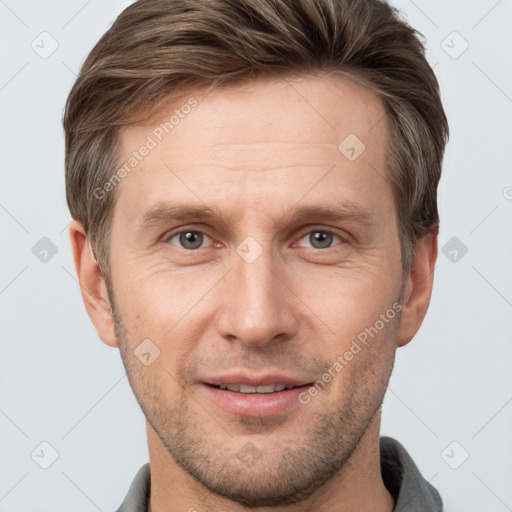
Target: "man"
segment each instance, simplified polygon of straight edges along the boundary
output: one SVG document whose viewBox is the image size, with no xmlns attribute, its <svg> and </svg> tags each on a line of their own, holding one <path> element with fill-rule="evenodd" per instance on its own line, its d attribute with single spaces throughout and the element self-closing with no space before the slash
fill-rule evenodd
<svg viewBox="0 0 512 512">
<path fill-rule="evenodd" d="M 436 81 L 417 36 L 386 3 L 376 0 L 139 0 L 125 10 L 91 52 L 69 96 L 65 114 L 67 199 L 73 218 L 70 235 L 84 303 L 102 341 L 120 350 L 131 386 L 146 417 L 150 462 L 140 470 L 119 510 L 123 512 L 228 511 L 441 511 L 443 506 L 438 492 L 424 479 L 403 446 L 392 438 L 379 436 L 382 403 L 397 351 L 414 337 L 428 310 L 437 251 L 438 216 L 436 194 L 448 129 Z"/>
</svg>

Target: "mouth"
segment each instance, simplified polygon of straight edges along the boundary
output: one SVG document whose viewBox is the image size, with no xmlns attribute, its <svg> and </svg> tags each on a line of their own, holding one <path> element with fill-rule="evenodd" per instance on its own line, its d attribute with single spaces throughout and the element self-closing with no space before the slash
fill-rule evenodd
<svg viewBox="0 0 512 512">
<path fill-rule="evenodd" d="M 269 394 L 283 391 L 304 386 L 300 386 L 288 385 L 283 383 L 279 383 L 264 385 L 252 386 L 247 384 L 241 383 L 235 383 L 231 384 L 222 384 L 216 385 L 206 384 L 214 388 L 245 394 Z"/>
<path fill-rule="evenodd" d="M 214 378 L 202 380 L 200 388 L 212 405 L 237 416 L 252 417 L 271 417 L 290 413 L 294 407 L 300 406 L 299 395 L 314 384 L 310 381 L 278 375 L 268 375 L 264 377 L 254 377 L 239 373 L 228 376 L 219 376 Z"/>
</svg>

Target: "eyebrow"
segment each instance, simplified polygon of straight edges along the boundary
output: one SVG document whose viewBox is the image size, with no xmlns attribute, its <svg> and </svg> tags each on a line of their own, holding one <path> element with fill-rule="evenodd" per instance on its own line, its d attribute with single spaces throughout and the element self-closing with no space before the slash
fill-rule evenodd
<svg viewBox="0 0 512 512">
<path fill-rule="evenodd" d="M 339 204 L 322 206 L 316 205 L 311 206 L 298 204 L 293 207 L 280 219 L 275 222 L 274 227 L 280 229 L 288 224 L 316 220 L 322 220 L 334 222 L 345 221 L 351 221 L 366 226 L 370 226 L 374 223 L 371 211 L 366 207 L 357 203 L 345 201 Z M 207 205 L 193 205 L 185 203 L 158 203 L 147 208 L 144 212 L 141 220 L 137 223 L 137 227 L 143 230 L 173 221 L 186 221 L 190 220 L 203 221 L 220 221 L 225 224 L 227 218 Z"/>
<path fill-rule="evenodd" d="M 220 215 L 215 213 L 213 209 L 205 205 L 194 205 L 182 203 L 173 204 L 163 203 L 158 203 L 155 205 L 147 208 L 144 212 L 142 218 L 138 224 L 141 229 L 146 229 L 167 222 L 175 220 L 181 221 L 188 220 L 199 220 L 212 221 L 221 219 Z"/>
<path fill-rule="evenodd" d="M 373 225 L 373 216 L 370 210 L 366 207 L 356 203 L 345 201 L 335 205 L 316 206 L 296 205 L 285 214 L 282 219 L 276 221 L 275 226 L 281 228 L 287 224 L 305 222 L 305 221 L 322 220 L 334 222 L 347 221 L 351 221 L 364 226 L 369 226 Z"/>
</svg>

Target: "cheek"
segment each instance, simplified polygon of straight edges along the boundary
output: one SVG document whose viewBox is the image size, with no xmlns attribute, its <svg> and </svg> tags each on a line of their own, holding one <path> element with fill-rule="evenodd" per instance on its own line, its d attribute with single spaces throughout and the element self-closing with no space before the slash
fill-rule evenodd
<svg viewBox="0 0 512 512">
<path fill-rule="evenodd" d="M 140 334 L 149 336 L 151 334 L 161 340 L 165 339 L 175 327 L 179 327 L 183 321 L 190 321 L 194 308 L 208 292 L 219 278 L 191 268 L 177 270 L 169 269 L 169 265 L 160 265 L 142 269 L 138 269 L 138 265 L 132 265 L 129 270 L 127 264 L 123 274 L 130 277 L 115 281 L 116 299 L 119 291 L 119 297 L 118 301 L 124 313 L 123 318 L 130 332 L 136 331 Z"/>
<path fill-rule="evenodd" d="M 175 401 L 179 394 L 180 388 L 181 370 L 186 364 L 192 353 L 192 347 L 189 339 L 178 328 L 174 329 L 166 319 L 151 315 L 151 311 L 146 309 L 140 312 L 140 318 L 132 319 L 130 327 L 127 315 L 121 314 L 122 325 L 119 337 L 122 359 L 133 389 L 138 397 L 146 397 L 145 403 L 164 401 L 171 403 Z M 142 296 L 142 300 L 133 301 L 135 306 L 146 307 L 147 303 Z"/>
<path fill-rule="evenodd" d="M 133 387 L 137 390 L 137 395 L 143 395 L 152 400 L 159 396 L 176 397 L 180 388 L 180 372 L 194 354 L 194 348 L 198 338 L 190 328 L 183 299 L 177 298 L 172 294 L 165 294 L 163 298 L 159 298 L 159 289 L 143 287 L 135 294 L 126 296 L 126 300 L 120 305 L 118 313 L 122 322 L 120 342 L 122 357 Z"/>
<path fill-rule="evenodd" d="M 391 273 L 383 269 L 366 268 L 355 271 L 344 269 L 336 269 L 336 271 L 309 273 L 308 277 L 302 279 L 296 292 L 312 315 L 316 317 L 318 327 L 323 324 L 328 333 L 326 339 L 333 348 L 341 350 L 353 339 L 366 329 L 371 327 L 392 305 L 396 298 L 393 293 L 397 286 L 396 282 L 392 282 L 387 278 Z"/>
</svg>

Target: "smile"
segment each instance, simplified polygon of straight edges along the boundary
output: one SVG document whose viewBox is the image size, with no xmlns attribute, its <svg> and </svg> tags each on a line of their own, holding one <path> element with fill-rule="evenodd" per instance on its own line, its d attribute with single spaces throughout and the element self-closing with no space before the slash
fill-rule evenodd
<svg viewBox="0 0 512 512">
<path fill-rule="evenodd" d="M 279 383 L 266 385 L 253 386 L 241 383 L 239 384 L 235 383 L 233 384 L 221 384 L 217 387 L 223 390 L 227 390 L 246 394 L 253 393 L 265 394 L 283 391 L 287 389 L 291 389 L 297 386 Z"/>
</svg>

